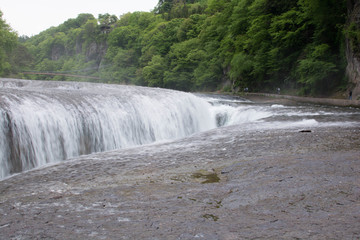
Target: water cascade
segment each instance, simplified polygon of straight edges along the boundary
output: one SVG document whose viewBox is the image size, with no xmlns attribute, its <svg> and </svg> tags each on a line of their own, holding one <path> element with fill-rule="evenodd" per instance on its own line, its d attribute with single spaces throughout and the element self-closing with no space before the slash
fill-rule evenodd
<svg viewBox="0 0 360 240">
<path fill-rule="evenodd" d="M 50 163 L 57 162 L 81 155 L 142 145 L 162 141 L 167 141 L 182 138 L 198 132 L 205 131 L 218 127 L 233 125 L 240 125 L 241 131 L 246 131 L 288 128 L 307 129 L 322 126 L 337 126 L 358 125 L 360 111 L 349 108 L 336 108 L 313 106 L 292 106 L 257 104 L 240 98 L 220 95 L 193 94 L 163 89 L 116 85 L 70 82 L 38 81 L 7 79 L 0 79 L 0 180 L 10 175 Z"/>
<path fill-rule="evenodd" d="M 204 100 L 191 94 L 175 91 L 140 87 L 85 83 L 53 82 L 4 79 L 0 79 L 0 179 L 14 173 L 26 170 L 49 163 L 59 161 L 84 154 L 122 148 L 185 137 L 191 134 L 216 127 L 216 114 L 210 110 L 210 104 Z"/>
</svg>

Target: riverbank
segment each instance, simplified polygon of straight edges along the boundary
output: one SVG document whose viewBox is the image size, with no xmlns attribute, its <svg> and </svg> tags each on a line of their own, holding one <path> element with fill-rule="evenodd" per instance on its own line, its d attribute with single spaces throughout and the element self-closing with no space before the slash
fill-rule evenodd
<svg viewBox="0 0 360 240">
<path fill-rule="evenodd" d="M 85 156 L 55 165 L 20 174 L 0 182 L 0 239 L 31 239 L 35 238 L 58 239 L 247 239 L 360 239 L 360 178 L 360 126 L 312 128 L 307 132 L 301 132 L 299 128 L 243 131 L 240 125 L 220 128 L 169 143 L 157 144 Z"/>
<path fill-rule="evenodd" d="M 314 104 L 327 105 L 345 107 L 353 107 L 360 108 L 360 100 L 337 99 L 331 98 L 323 98 L 303 97 L 277 94 L 259 93 L 245 93 L 241 96 L 250 100 L 259 102 L 268 101 L 268 102 L 273 101 L 279 101 L 283 100 L 285 102 L 289 102 L 289 101 L 301 103 L 309 103 Z"/>
</svg>

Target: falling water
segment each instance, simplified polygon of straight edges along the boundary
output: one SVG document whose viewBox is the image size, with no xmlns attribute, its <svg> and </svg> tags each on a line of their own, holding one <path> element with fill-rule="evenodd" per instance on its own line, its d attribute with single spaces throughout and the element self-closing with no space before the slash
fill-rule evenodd
<svg viewBox="0 0 360 240">
<path fill-rule="evenodd" d="M 218 127 L 237 124 L 241 125 L 241 131 L 263 131 L 267 129 L 296 128 L 310 128 L 327 125 L 334 126 L 359 125 L 360 110 L 313 106 L 289 106 L 265 104 L 255 104 L 244 99 L 232 97 L 184 93 L 177 91 L 163 89 L 116 85 L 70 82 L 38 81 L 7 79 L 0 79 L 0 179 L 15 173 L 85 154 L 124 148 L 161 141 L 165 141 L 183 138 L 195 133 L 212 129 Z"/>
<path fill-rule="evenodd" d="M 191 94 L 176 91 L 129 86 L 82 83 L 68 83 L 1 79 L 0 84 L 0 150 L 1 166 L 0 179 L 15 172 L 19 172 L 49 163 L 84 154 L 122 148 L 166 140 L 181 138 L 197 132 L 206 130 L 216 127 L 215 118 L 209 108 L 210 104 L 202 99 Z"/>
</svg>

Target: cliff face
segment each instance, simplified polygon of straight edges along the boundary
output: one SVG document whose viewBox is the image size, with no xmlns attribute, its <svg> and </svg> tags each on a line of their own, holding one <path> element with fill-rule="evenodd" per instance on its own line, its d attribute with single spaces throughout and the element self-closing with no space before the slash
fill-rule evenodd
<svg viewBox="0 0 360 240">
<path fill-rule="evenodd" d="M 86 44 L 83 41 L 77 40 L 74 47 L 75 51 L 69 51 L 64 45 L 60 44 L 54 44 L 51 49 L 51 53 L 50 58 L 51 60 L 55 61 L 59 60 L 62 56 L 72 57 L 76 55 L 83 54 L 85 55 L 86 62 L 95 60 L 97 64 L 98 63 L 103 59 L 106 53 L 108 47 L 105 41 L 98 42 L 94 41 Z"/>
<path fill-rule="evenodd" d="M 353 99 L 357 99 L 360 95 L 360 40 L 358 35 L 360 34 L 360 2 L 353 0 L 348 0 L 348 12 L 349 16 L 348 25 L 348 32 L 351 31 L 352 33 L 347 33 L 346 44 L 346 54 L 348 65 L 346 69 L 350 84 L 349 90 L 352 90 L 353 94 Z"/>
</svg>

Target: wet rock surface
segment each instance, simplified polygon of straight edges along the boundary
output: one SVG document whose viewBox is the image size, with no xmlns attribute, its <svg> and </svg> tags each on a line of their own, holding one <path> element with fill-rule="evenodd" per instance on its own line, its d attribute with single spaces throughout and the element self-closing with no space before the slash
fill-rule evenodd
<svg viewBox="0 0 360 240">
<path fill-rule="evenodd" d="M 243 131 L 239 125 L 215 129 L 173 142 L 90 155 L 13 176 L 0 182 L 0 239 L 278 239 L 360 239 L 360 127 L 347 127 L 311 128 L 311 132 L 301 133 L 299 129 L 251 130 Z"/>
</svg>

